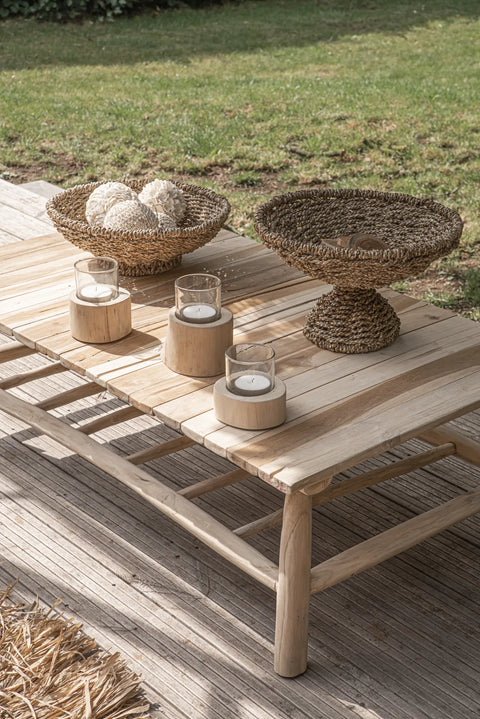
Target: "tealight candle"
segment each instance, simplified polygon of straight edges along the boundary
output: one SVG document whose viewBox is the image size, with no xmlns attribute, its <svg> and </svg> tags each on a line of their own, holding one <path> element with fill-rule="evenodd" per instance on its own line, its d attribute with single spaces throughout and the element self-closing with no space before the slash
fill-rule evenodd
<svg viewBox="0 0 480 719">
<path fill-rule="evenodd" d="M 263 394 L 271 389 L 271 382 L 269 378 L 262 374 L 245 374 L 233 379 L 233 384 L 236 390 L 245 395 L 252 395 Z"/>
<path fill-rule="evenodd" d="M 107 285 L 99 283 L 94 283 L 81 287 L 78 293 L 79 299 L 95 303 L 106 302 L 113 298 L 114 293 L 111 287 Z"/>
<path fill-rule="evenodd" d="M 94 257 L 85 259 L 79 260 L 74 264 L 76 288 L 76 296 L 80 300 L 94 304 L 102 304 L 107 303 L 116 299 L 119 293 L 118 268 L 118 263 L 114 258 L 100 257 Z"/>
<path fill-rule="evenodd" d="M 222 311 L 221 306 L 221 282 L 218 277 L 207 274 L 193 274 L 180 277 L 175 282 L 175 306 L 176 316 L 184 322 L 196 324 L 208 324 L 219 320 Z"/>
<path fill-rule="evenodd" d="M 203 304 L 191 304 L 183 307 L 180 312 L 181 317 L 184 321 L 196 323 L 205 323 L 214 321 L 217 316 L 216 308 L 212 306 Z"/>
<path fill-rule="evenodd" d="M 269 345 L 255 344 L 240 344 L 229 347 L 226 353 L 226 389 L 234 394 L 244 396 L 255 396 L 265 394 L 273 390 L 275 386 L 274 361 L 275 352 Z"/>
<path fill-rule="evenodd" d="M 230 346 L 225 353 L 226 367 L 225 377 L 218 379 L 213 390 L 214 411 L 216 419 L 226 425 L 247 430 L 264 430 L 281 425 L 286 419 L 286 387 L 280 378 L 275 378 L 274 363 L 275 352 L 271 346 L 260 344 L 240 344 Z"/>
<path fill-rule="evenodd" d="M 131 332 L 132 326 L 131 300 L 129 292 L 119 287 L 119 268 L 118 263 L 115 259 L 106 257 L 92 257 L 79 260 L 74 264 L 75 276 L 75 288 L 72 292 L 69 299 L 69 312 L 70 330 L 73 337 L 80 342 L 100 344 L 114 342 L 126 336 Z"/>
</svg>

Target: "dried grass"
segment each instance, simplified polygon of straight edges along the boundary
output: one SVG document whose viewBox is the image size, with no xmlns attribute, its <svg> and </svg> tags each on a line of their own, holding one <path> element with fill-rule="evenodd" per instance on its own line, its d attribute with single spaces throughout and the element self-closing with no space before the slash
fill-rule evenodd
<svg viewBox="0 0 480 719">
<path fill-rule="evenodd" d="M 28 607 L 11 603 L 8 597 L 11 586 L 0 597 L 0 719 L 126 719 L 149 719 L 143 712 L 149 709 L 139 688 L 139 678 L 129 670 L 118 654 L 111 654 L 101 649 L 94 640 L 83 633 L 81 625 L 60 615 L 52 616 L 60 601 L 47 612 L 40 611 L 37 601 Z"/>
</svg>

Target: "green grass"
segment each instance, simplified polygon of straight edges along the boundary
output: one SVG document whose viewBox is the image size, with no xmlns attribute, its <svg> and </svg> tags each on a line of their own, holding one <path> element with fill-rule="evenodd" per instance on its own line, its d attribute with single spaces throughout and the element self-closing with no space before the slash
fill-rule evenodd
<svg viewBox="0 0 480 719">
<path fill-rule="evenodd" d="M 441 307 L 451 309 L 472 319 L 480 321 L 480 268 L 471 268 L 464 271 L 459 265 L 450 277 L 449 284 L 454 286 L 453 292 L 448 289 L 448 284 L 441 292 L 427 289 L 423 296 L 431 303 Z"/>
<path fill-rule="evenodd" d="M 461 249 L 448 262 L 457 274 L 479 267 L 475 255 L 480 229 L 480 115 L 480 8 L 478 0 L 322 0 L 265 0 L 199 10 L 165 11 L 110 23 L 58 25 L 11 20 L 0 24 L 0 175 L 17 183 L 36 176 L 68 187 L 86 180 L 155 175 L 186 179 L 218 190 L 229 196 L 233 209 L 230 221 L 235 228 L 253 235 L 252 218 L 256 205 L 274 194 L 306 187 L 371 188 L 428 196 L 459 210 L 466 223 Z M 479 293 L 472 293 L 468 311 L 474 312 Z M 457 289 L 469 294 L 459 278 Z"/>
</svg>

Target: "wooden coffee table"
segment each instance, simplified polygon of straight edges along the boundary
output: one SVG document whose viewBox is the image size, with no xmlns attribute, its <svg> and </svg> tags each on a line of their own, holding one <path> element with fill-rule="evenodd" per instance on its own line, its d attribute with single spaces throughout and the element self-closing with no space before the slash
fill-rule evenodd
<svg viewBox="0 0 480 719">
<path fill-rule="evenodd" d="M 185 257 L 181 268 L 160 276 L 125 279 L 122 283 L 132 294 L 133 333 L 123 340 L 106 345 L 85 345 L 73 339 L 69 332 L 68 296 L 73 286 L 73 261 L 85 255 L 56 233 L 0 248 L 0 330 L 16 340 L 0 347 L 1 362 L 38 351 L 56 360 L 48 365 L 0 382 L 0 408 L 58 441 L 127 485 L 188 531 L 277 594 L 275 669 L 282 676 L 295 676 L 306 670 L 309 597 L 414 545 L 480 510 L 480 489 L 466 493 L 311 567 L 311 507 L 408 472 L 452 454 L 480 466 L 480 443 L 469 440 L 444 423 L 480 407 L 480 325 L 388 289 L 384 291 L 402 319 L 401 337 L 390 347 L 365 355 L 341 355 L 318 349 L 302 336 L 306 314 L 327 287 L 285 266 L 271 250 L 224 229 L 211 244 Z M 270 342 L 277 353 L 277 373 L 287 384 L 288 423 L 269 431 L 246 431 L 224 426 L 216 420 L 212 408 L 213 379 L 193 379 L 168 371 L 162 360 L 168 312 L 173 303 L 173 281 L 178 275 L 201 271 L 219 274 L 223 283 L 223 302 L 235 315 L 235 342 Z M 194 498 L 254 475 L 284 494 L 284 509 L 231 531 L 193 502 Z M 162 484 L 137 465 L 184 448 L 197 442 L 232 461 L 238 469 L 176 492 Z M 142 413 L 152 414 L 181 433 L 178 438 L 123 458 L 88 435 Z M 49 410 L 106 389 L 129 404 L 76 430 L 50 414 Z M 34 405 L 17 398 L 7 389 L 68 369 L 88 378 L 89 382 Z M 330 484 L 333 476 L 415 436 L 433 445 L 429 450 L 367 473 Z M 247 543 L 247 537 L 282 523 L 279 566 Z"/>
</svg>

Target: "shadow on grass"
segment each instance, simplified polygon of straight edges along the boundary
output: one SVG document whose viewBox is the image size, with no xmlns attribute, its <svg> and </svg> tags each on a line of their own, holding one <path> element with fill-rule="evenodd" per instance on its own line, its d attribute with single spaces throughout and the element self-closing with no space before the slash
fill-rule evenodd
<svg viewBox="0 0 480 719">
<path fill-rule="evenodd" d="M 68 66 L 105 66 L 168 61 L 187 64 L 197 57 L 253 53 L 337 41 L 368 33 L 384 33 L 400 36 L 415 28 L 460 18 L 466 21 L 480 18 L 479 0 L 427 0 L 423 3 L 411 0 L 399 3 L 395 0 L 277 0 L 273 2 L 259 0 L 242 4 L 232 4 L 200 10 L 183 9 L 120 19 L 113 23 L 87 22 L 62 25 L 21 20 L 0 22 L 2 42 L 0 46 L 0 70 L 17 70 L 51 65 Z"/>
</svg>

